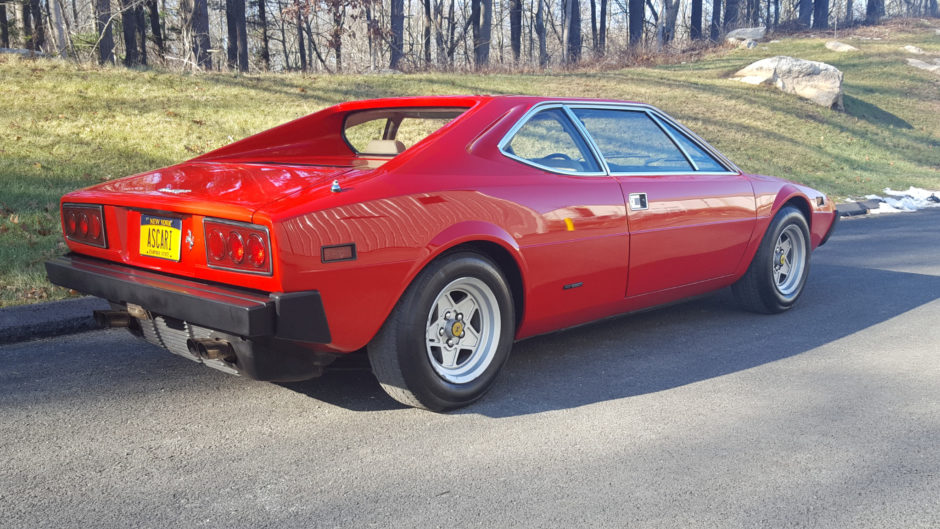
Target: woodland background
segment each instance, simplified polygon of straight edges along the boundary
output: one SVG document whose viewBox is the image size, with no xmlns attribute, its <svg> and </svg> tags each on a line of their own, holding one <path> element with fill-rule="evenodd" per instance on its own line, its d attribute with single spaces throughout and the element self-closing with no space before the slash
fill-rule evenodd
<svg viewBox="0 0 940 529">
<path fill-rule="evenodd" d="M 119 64 L 129 67 L 154 65 L 173 70 L 258 72 L 263 71 L 343 72 L 394 71 L 525 71 L 608 63 L 619 66 L 634 63 L 639 56 L 692 49 L 718 41 L 732 28 L 762 25 L 770 30 L 835 29 L 874 23 L 885 17 L 940 16 L 937 0 L 15 0 L 0 1 L 0 45 L 69 58 L 80 63 Z"/>
</svg>

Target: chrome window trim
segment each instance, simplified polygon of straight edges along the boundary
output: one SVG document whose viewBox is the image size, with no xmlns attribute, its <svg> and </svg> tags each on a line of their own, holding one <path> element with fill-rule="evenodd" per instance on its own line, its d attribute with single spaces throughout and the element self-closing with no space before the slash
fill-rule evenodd
<svg viewBox="0 0 940 529">
<path fill-rule="evenodd" d="M 514 124 L 497 145 L 500 152 L 505 156 L 521 163 L 553 173 L 578 176 L 643 176 L 658 175 L 669 176 L 686 175 L 719 176 L 744 174 L 741 170 L 730 160 L 695 133 L 654 106 L 643 103 L 575 101 L 570 100 L 543 101 L 534 105 Z M 587 143 L 599 166 L 605 169 L 605 173 L 566 171 L 541 165 L 506 152 L 505 147 L 520 128 L 537 112 L 556 107 L 562 107 L 571 120 L 570 108 L 578 108 L 643 111 L 655 121 L 659 120 L 673 127 L 718 162 L 727 171 L 703 171 L 697 170 L 681 172 L 611 172 L 606 162 L 601 155 L 594 140 L 577 119 L 572 119 L 575 126 L 582 135 L 582 139 Z M 668 132 L 664 130 L 685 156 L 692 162 L 688 155 Z M 692 163 L 693 168 L 698 165 Z"/>
<path fill-rule="evenodd" d="M 687 151 L 677 140 L 674 136 L 664 125 L 662 120 L 653 113 L 647 111 L 646 114 L 657 126 L 661 131 L 665 133 L 670 140 L 681 152 L 693 169 L 693 171 L 698 172 L 699 170 L 698 164 L 694 161 Z"/>
<path fill-rule="evenodd" d="M 587 176 L 591 177 L 608 176 L 609 172 L 605 170 L 606 164 L 594 149 L 592 140 L 588 140 L 584 135 L 582 129 L 576 121 L 572 120 L 570 115 L 567 111 L 563 102 L 550 101 L 536 104 L 523 115 L 504 136 L 497 145 L 499 151 L 506 157 L 547 172 L 571 176 Z M 515 135 L 531 118 L 541 111 L 554 109 L 552 108 L 560 108 L 581 136 L 582 140 L 588 148 L 597 166 L 604 171 L 598 172 L 584 172 L 567 170 L 545 166 L 510 153 L 505 150 Z"/>
</svg>

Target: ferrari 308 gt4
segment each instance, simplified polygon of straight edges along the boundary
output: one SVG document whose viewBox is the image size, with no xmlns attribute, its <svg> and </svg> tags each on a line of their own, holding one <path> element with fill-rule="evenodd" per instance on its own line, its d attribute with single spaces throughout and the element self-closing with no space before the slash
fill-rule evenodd
<svg viewBox="0 0 940 529">
<path fill-rule="evenodd" d="M 706 142 L 660 110 L 644 104 L 617 101 L 509 96 L 443 96 L 381 99 L 340 104 L 258 134 L 180 164 L 100 184 L 64 195 L 61 202 L 62 229 L 70 252 L 45 264 L 50 282 L 111 301 L 112 310 L 95 313 L 104 326 L 123 327 L 150 342 L 211 367 L 261 380 L 286 381 L 316 377 L 334 357 L 366 348 L 377 381 L 396 401 L 434 411 L 471 404 L 490 388 L 516 340 L 616 314 L 667 303 L 730 286 L 743 307 L 770 314 L 791 309 L 805 287 L 812 250 L 826 242 L 838 219 L 833 204 L 819 191 L 781 179 L 744 173 Z"/>
</svg>

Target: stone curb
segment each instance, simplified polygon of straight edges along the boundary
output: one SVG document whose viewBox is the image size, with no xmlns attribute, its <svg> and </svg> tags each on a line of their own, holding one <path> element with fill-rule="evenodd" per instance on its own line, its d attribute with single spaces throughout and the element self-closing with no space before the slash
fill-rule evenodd
<svg viewBox="0 0 940 529">
<path fill-rule="evenodd" d="M 93 330 L 98 328 L 92 316 L 92 310 L 109 309 L 108 301 L 93 297 L 82 297 L 80 298 L 0 309 L 0 345 L 9 344 L 23 341 L 57 336 Z"/>
<path fill-rule="evenodd" d="M 871 210 L 879 208 L 880 200 L 867 200 L 863 201 L 841 203 L 836 205 L 837 211 L 841 217 L 857 216 L 866 214 Z"/>
</svg>

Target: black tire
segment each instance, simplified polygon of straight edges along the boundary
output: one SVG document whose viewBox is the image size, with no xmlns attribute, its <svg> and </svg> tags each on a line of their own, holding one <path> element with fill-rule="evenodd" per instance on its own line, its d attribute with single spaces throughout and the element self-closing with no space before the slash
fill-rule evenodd
<svg viewBox="0 0 940 529">
<path fill-rule="evenodd" d="M 809 272 L 810 262 L 810 234 L 806 219 L 800 210 L 792 206 L 784 206 L 776 215 L 770 224 L 752 261 L 745 275 L 732 286 L 733 293 L 741 305 L 751 311 L 769 314 L 784 312 L 794 305 L 802 293 Z M 789 242 L 789 251 L 785 250 Z"/>
<path fill-rule="evenodd" d="M 430 264 L 415 278 L 367 349 L 373 372 L 386 392 L 394 399 L 406 405 L 434 411 L 443 411 L 468 405 L 483 396 L 493 384 L 512 347 L 515 331 L 515 316 L 510 292 L 506 279 L 494 263 L 484 256 L 470 252 L 455 252 L 441 257 Z"/>
</svg>

